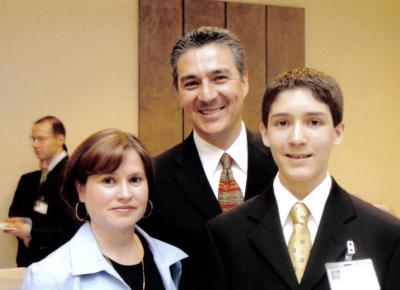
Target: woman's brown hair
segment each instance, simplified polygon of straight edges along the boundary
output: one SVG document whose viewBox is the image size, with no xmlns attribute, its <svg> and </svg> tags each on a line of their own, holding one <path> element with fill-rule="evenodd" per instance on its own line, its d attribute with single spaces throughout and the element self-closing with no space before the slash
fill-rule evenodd
<svg viewBox="0 0 400 290">
<path fill-rule="evenodd" d="M 134 135 L 115 129 L 107 129 L 97 132 L 90 136 L 81 143 L 73 153 L 68 162 L 65 173 L 64 180 L 61 190 L 61 195 L 70 209 L 72 213 L 75 213 L 75 206 L 80 201 L 76 187 L 76 182 L 82 184 L 86 184 L 87 179 L 90 175 L 111 173 L 118 169 L 123 160 L 124 154 L 128 149 L 134 149 L 139 155 L 142 160 L 150 191 L 154 178 L 154 171 L 151 157 L 141 142 Z"/>
</svg>

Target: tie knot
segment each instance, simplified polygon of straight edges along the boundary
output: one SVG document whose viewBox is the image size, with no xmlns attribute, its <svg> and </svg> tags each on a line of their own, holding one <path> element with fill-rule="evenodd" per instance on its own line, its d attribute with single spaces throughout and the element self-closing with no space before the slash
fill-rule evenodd
<svg viewBox="0 0 400 290">
<path fill-rule="evenodd" d="M 220 161 L 224 170 L 231 169 L 231 168 L 233 161 L 232 157 L 228 154 L 227 153 L 223 153 L 223 154 Z"/>
<path fill-rule="evenodd" d="M 309 211 L 306 205 L 298 202 L 298 203 L 295 204 L 290 211 L 290 215 L 292 219 L 293 224 L 307 224 L 308 217 L 309 213 Z"/>
</svg>

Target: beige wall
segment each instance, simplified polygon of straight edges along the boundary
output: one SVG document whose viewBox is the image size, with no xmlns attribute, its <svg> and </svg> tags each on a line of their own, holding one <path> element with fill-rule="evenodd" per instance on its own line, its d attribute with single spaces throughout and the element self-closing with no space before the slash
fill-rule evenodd
<svg viewBox="0 0 400 290">
<path fill-rule="evenodd" d="M 394 0 L 266 0 L 230 0 L 234 2 L 241 2 L 298 7 L 305 7 L 306 29 L 306 65 L 319 69 L 334 76 L 339 82 L 343 90 L 345 101 L 345 113 L 344 118 L 346 125 L 344 142 L 335 148 L 331 161 L 330 171 L 341 185 L 349 191 L 358 195 L 369 201 L 388 204 L 400 215 L 400 156 L 398 152 L 400 141 L 400 55 L 400 1 Z"/>
<path fill-rule="evenodd" d="M 100 129 L 114 127 L 137 133 L 138 87 L 137 47 L 138 31 L 138 2 L 129 0 L 42 0 L 38 1 L 24 0 L 10 1 L 0 0 L 0 119 L 0 209 L 0 221 L 6 216 L 19 178 L 22 173 L 36 169 L 36 163 L 28 140 L 32 123 L 41 116 L 53 114 L 61 118 L 67 128 L 67 144 L 71 152 L 80 141 L 91 133 Z M 0 267 L 14 266 L 16 240 L 0 232 Z"/>
<path fill-rule="evenodd" d="M 137 97 L 138 85 L 137 48 L 138 30 L 137 17 L 138 9 L 136 0 L 48 0 L 34 1 L 26 0 L 10 1 L 0 0 L 0 115 L 2 119 L 0 125 L 0 220 L 6 216 L 19 176 L 24 172 L 35 169 L 36 162 L 33 156 L 28 139 L 32 122 L 45 114 L 55 114 L 64 121 L 68 131 L 68 144 L 71 150 L 86 136 L 96 130 L 108 127 L 116 127 L 137 133 Z M 383 202 L 392 206 L 400 215 L 400 156 L 396 150 L 400 141 L 400 97 L 400 83 L 397 79 L 400 75 L 400 3 L 396 0 L 303 0 L 249 1 L 242 2 L 304 7 L 306 12 L 306 64 L 324 71 L 336 77 L 342 86 L 345 96 L 345 120 L 347 124 L 344 142 L 335 149 L 331 164 L 331 172 L 344 187 L 368 200 Z M 0 267 L 14 266 L 15 240 L 0 233 Z"/>
</svg>

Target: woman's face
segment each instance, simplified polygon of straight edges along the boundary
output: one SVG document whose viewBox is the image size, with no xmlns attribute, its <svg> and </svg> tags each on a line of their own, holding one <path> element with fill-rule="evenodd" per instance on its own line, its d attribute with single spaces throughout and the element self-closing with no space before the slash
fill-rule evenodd
<svg viewBox="0 0 400 290">
<path fill-rule="evenodd" d="M 91 224 L 94 230 L 109 232 L 123 230 L 127 230 L 132 231 L 132 227 L 141 219 L 145 212 L 148 198 L 148 185 L 143 163 L 138 153 L 133 149 L 129 149 L 124 152 L 122 163 L 119 168 L 114 172 L 107 174 L 100 174 L 90 175 L 87 180 L 86 184 L 76 184 L 80 201 L 84 203 L 91 220 Z"/>
</svg>

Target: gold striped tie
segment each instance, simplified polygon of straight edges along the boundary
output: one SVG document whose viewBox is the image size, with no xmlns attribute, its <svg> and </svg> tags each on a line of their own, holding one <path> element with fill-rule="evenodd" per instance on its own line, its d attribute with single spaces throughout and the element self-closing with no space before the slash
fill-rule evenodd
<svg viewBox="0 0 400 290">
<path fill-rule="evenodd" d="M 290 256 L 294 269 L 298 282 L 300 283 L 304 273 L 308 260 L 310 252 L 312 246 L 310 233 L 307 226 L 308 221 L 309 211 L 307 207 L 302 203 L 297 203 L 291 208 L 290 214 L 293 224 L 293 231 L 289 241 L 288 248 Z"/>
</svg>

